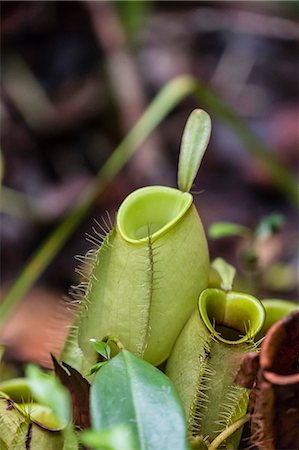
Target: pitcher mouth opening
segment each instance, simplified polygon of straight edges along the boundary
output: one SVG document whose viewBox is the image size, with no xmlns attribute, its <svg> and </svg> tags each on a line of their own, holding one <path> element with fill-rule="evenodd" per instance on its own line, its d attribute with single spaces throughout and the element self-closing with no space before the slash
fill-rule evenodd
<svg viewBox="0 0 299 450">
<path fill-rule="evenodd" d="M 154 239 L 164 234 L 176 223 L 181 219 L 192 204 L 193 198 L 191 194 L 172 188 L 160 186 L 152 186 L 139 189 L 130 194 L 121 205 L 118 211 L 116 221 L 118 230 L 123 238 L 128 242 L 137 243 L 146 242 L 149 236 Z"/>
<path fill-rule="evenodd" d="M 265 311 L 263 305 L 254 297 L 247 294 L 235 292 L 225 292 L 219 289 L 207 289 L 200 294 L 199 303 L 199 311 L 203 321 L 210 332 L 215 334 L 215 338 L 220 341 L 229 344 L 238 344 L 250 341 L 260 330 L 263 324 L 265 317 Z"/>
</svg>

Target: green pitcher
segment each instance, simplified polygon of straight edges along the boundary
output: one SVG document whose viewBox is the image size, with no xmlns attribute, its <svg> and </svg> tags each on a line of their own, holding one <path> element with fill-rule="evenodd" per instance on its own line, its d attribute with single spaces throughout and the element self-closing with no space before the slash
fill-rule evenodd
<svg viewBox="0 0 299 450">
<path fill-rule="evenodd" d="M 246 414 L 248 399 L 248 390 L 235 384 L 234 380 L 240 366 L 242 359 L 247 352 L 255 350 L 254 336 L 258 333 L 263 324 L 265 313 L 261 302 L 254 297 L 247 294 L 219 289 L 207 289 L 199 296 L 198 309 L 194 312 L 178 338 L 167 364 L 166 373 L 172 379 L 179 393 L 185 409 L 190 437 L 202 443 L 202 448 L 208 448 L 210 444 L 226 430 Z M 215 448 L 237 449 L 242 431 L 240 428 L 225 439 L 224 443 L 215 444 Z"/>
<path fill-rule="evenodd" d="M 96 251 L 88 253 L 86 261 L 91 263 L 91 270 L 81 286 L 83 292 L 77 314 L 76 322 L 61 357 L 65 361 L 84 374 L 96 360 L 97 354 L 90 343 L 91 339 L 101 340 L 108 335 L 116 335 L 128 350 L 156 365 L 166 360 L 179 333 L 195 308 L 198 295 L 208 285 L 209 259 L 207 243 L 201 221 L 193 202 L 193 197 L 189 192 L 209 140 L 211 127 L 209 115 L 201 110 L 195 110 L 188 119 L 183 136 L 179 163 L 178 180 L 179 189 L 161 186 L 144 187 L 133 192 L 125 199 L 118 210 L 115 224 Z"/>
</svg>

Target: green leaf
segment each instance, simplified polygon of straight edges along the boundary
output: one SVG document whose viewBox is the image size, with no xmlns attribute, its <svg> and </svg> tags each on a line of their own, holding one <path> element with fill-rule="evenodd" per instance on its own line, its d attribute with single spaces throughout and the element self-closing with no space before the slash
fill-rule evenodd
<svg viewBox="0 0 299 450">
<path fill-rule="evenodd" d="M 95 364 L 91 367 L 89 371 L 86 375 L 87 376 L 89 376 L 93 374 L 98 371 L 98 370 L 102 368 L 101 367 L 107 363 L 107 361 L 102 361 L 104 362 L 100 362 Z"/>
<path fill-rule="evenodd" d="M 189 448 L 186 439 L 186 426 L 183 409 L 172 383 L 167 376 L 147 362 L 138 358 L 124 349 L 115 357 L 106 363 L 96 375 L 91 388 L 91 417 L 94 430 L 101 431 L 114 426 L 131 425 L 140 450 L 180 450 Z"/>
<path fill-rule="evenodd" d="M 280 231 L 283 226 L 285 222 L 285 218 L 282 214 L 274 213 L 264 217 L 257 226 L 255 232 L 255 236 L 260 239 L 260 238 L 265 239 L 263 238 L 267 238 Z"/>
<path fill-rule="evenodd" d="M 189 192 L 199 169 L 201 162 L 210 139 L 211 129 L 211 120 L 209 115 L 204 111 L 200 109 L 195 109 L 188 118 L 183 134 L 181 145 L 178 169 L 178 186 L 181 191 Z"/>
<path fill-rule="evenodd" d="M 107 342 L 102 341 L 98 341 L 95 339 L 90 339 L 90 342 L 92 342 L 95 350 L 104 358 L 106 359 L 110 359 L 110 355 L 111 351 L 110 350 L 109 343 Z"/>
<path fill-rule="evenodd" d="M 31 364 L 26 367 L 26 377 L 27 379 L 34 397 L 38 402 L 51 408 L 56 417 L 60 422 L 62 427 L 66 426 L 71 420 L 71 407 L 69 395 L 67 391 L 53 374 L 46 373 L 33 364 Z"/>
<path fill-rule="evenodd" d="M 88 430 L 80 435 L 80 439 L 82 443 L 89 447 L 102 450 L 121 450 L 126 449 L 135 450 L 139 450 L 139 446 L 138 446 L 131 426 L 119 425 L 120 426 L 115 426 L 108 429 L 104 429 L 101 431 Z"/>
<path fill-rule="evenodd" d="M 225 237 L 236 236 L 246 237 L 250 234 L 250 230 L 249 228 L 239 224 L 230 222 L 214 222 L 214 223 L 210 225 L 208 232 L 209 237 L 212 239 L 217 239 Z"/>
<path fill-rule="evenodd" d="M 236 272 L 236 271 L 235 267 L 226 262 L 224 259 L 220 258 L 216 258 L 211 265 L 217 272 L 221 278 L 222 282 L 221 283 L 221 288 L 226 291 L 227 291 L 231 290 Z"/>
</svg>

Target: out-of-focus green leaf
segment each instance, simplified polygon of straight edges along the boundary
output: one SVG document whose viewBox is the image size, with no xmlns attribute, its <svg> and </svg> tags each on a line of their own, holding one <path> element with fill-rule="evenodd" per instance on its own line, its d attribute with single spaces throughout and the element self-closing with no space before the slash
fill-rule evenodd
<svg viewBox="0 0 299 450">
<path fill-rule="evenodd" d="M 267 238 L 280 231 L 283 226 L 285 222 L 285 218 L 282 214 L 274 213 L 264 217 L 260 222 L 256 228 L 255 233 L 256 237 L 259 238 Z"/>
<path fill-rule="evenodd" d="M 226 291 L 231 290 L 236 272 L 236 271 L 235 267 L 226 262 L 224 259 L 220 258 L 216 258 L 211 265 L 217 272 L 219 275 L 221 279 L 221 288 Z"/>
<path fill-rule="evenodd" d="M 186 439 L 186 425 L 184 417 L 184 413 L 177 394 L 169 378 L 156 368 L 123 349 L 119 354 L 104 365 L 96 375 L 91 388 L 91 414 L 93 429 L 101 431 L 114 426 L 125 425 L 132 425 L 133 432 L 140 450 L 184 450 L 189 448 Z"/>
<path fill-rule="evenodd" d="M 118 425 L 108 429 L 104 429 L 100 431 L 89 430 L 81 434 L 80 437 L 81 442 L 87 446 L 99 450 L 139 450 L 139 446 L 137 444 L 136 438 L 132 430 L 131 426 L 125 425 Z"/>
<path fill-rule="evenodd" d="M 210 225 L 208 232 L 209 237 L 212 239 L 217 239 L 225 237 L 236 236 L 246 237 L 250 234 L 250 230 L 249 228 L 239 224 L 230 222 L 214 222 L 214 223 Z"/>
<path fill-rule="evenodd" d="M 268 290 L 279 292 L 289 292 L 292 290 L 297 290 L 299 281 L 298 278 L 298 269 L 291 264 L 281 263 L 276 263 L 267 268 L 264 272 L 261 277 L 261 281 L 264 288 Z"/>
<path fill-rule="evenodd" d="M 147 0 L 140 0 L 136 1 L 126 0 L 120 1 L 114 1 L 114 4 L 117 9 L 119 17 L 127 35 L 130 40 L 134 40 L 134 39 L 138 34 L 144 23 L 149 13 L 152 8 L 152 2 Z"/>
<path fill-rule="evenodd" d="M 195 109 L 190 115 L 187 121 L 183 134 L 180 153 L 178 169 L 178 186 L 181 191 L 185 192 L 189 192 L 199 169 L 201 162 L 210 139 L 211 129 L 211 120 L 209 115 L 204 111 L 200 109 Z"/>
<path fill-rule="evenodd" d="M 34 397 L 40 403 L 49 407 L 53 412 L 61 424 L 63 428 L 71 421 L 71 411 L 70 398 L 68 392 L 60 383 L 54 375 L 44 372 L 37 366 L 31 364 L 26 367 L 26 375 L 30 387 Z"/>
</svg>

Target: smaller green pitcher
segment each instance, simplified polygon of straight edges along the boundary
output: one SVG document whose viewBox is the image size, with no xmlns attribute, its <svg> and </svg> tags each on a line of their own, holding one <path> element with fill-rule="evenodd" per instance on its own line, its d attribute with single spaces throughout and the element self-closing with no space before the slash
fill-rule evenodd
<svg viewBox="0 0 299 450">
<path fill-rule="evenodd" d="M 179 393 L 185 409 L 190 437 L 201 440 L 202 448 L 206 448 L 225 430 L 246 414 L 248 399 L 248 391 L 234 382 L 237 373 L 244 355 L 248 352 L 257 349 L 254 338 L 263 325 L 265 314 L 263 304 L 254 297 L 247 294 L 219 289 L 205 289 L 199 297 L 198 307 L 189 320 L 177 340 L 167 364 L 166 373 L 173 381 Z M 237 449 L 243 429 L 240 428 L 234 432 L 222 443 L 214 448 Z"/>
</svg>

